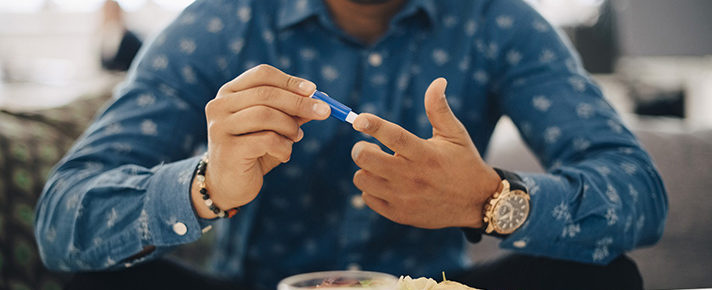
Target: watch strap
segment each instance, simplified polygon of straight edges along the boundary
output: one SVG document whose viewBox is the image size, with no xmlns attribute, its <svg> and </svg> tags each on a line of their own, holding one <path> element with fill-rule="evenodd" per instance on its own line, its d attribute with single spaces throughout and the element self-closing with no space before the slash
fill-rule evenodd
<svg viewBox="0 0 712 290">
<path fill-rule="evenodd" d="M 521 190 L 525 192 L 529 192 L 528 191 L 525 184 L 520 176 L 514 172 L 509 171 L 500 169 L 498 168 L 494 168 L 494 169 L 502 180 L 507 180 L 510 184 L 510 190 Z"/>
<path fill-rule="evenodd" d="M 513 172 L 496 168 L 494 169 L 502 180 L 507 180 L 510 184 L 510 190 L 521 190 L 528 193 L 526 186 L 521 177 L 517 174 Z M 479 243 L 482 239 L 482 235 L 484 234 L 495 237 L 503 238 L 507 236 L 507 235 L 500 234 L 494 231 L 489 234 L 485 232 L 486 225 L 481 228 L 470 228 L 462 227 L 461 229 L 467 240 L 471 243 Z"/>
</svg>

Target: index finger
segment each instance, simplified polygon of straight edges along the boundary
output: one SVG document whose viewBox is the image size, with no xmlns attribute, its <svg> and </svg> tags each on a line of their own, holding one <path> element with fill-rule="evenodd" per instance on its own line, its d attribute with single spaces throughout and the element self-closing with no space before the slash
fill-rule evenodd
<svg viewBox="0 0 712 290">
<path fill-rule="evenodd" d="M 228 90 L 228 92 L 236 92 L 260 86 L 271 86 L 280 88 L 305 96 L 309 96 L 314 93 L 316 89 L 316 85 L 310 81 L 287 74 L 276 68 L 265 64 L 261 64 L 246 71 L 234 79 L 224 85 L 220 90 Z"/>
<path fill-rule="evenodd" d="M 415 157 L 423 151 L 423 140 L 398 125 L 380 118 L 372 114 L 366 113 L 362 113 L 354 120 L 353 127 L 356 130 L 369 135 L 375 138 L 393 151 L 407 158 Z"/>
</svg>

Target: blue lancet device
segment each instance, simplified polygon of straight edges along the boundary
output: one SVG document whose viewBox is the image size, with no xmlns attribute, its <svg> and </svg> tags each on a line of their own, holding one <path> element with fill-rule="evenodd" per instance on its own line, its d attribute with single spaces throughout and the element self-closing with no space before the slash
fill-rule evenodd
<svg viewBox="0 0 712 290">
<path fill-rule="evenodd" d="M 358 115 L 352 111 L 349 107 L 330 97 L 325 93 L 317 90 L 311 97 L 321 100 L 327 103 L 331 108 L 331 116 L 339 120 L 353 124 L 353 122 Z"/>
</svg>

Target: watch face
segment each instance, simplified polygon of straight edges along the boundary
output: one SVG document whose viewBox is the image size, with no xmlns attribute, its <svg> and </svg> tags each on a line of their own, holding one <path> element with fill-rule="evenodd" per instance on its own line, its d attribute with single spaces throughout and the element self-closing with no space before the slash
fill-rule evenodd
<svg viewBox="0 0 712 290">
<path fill-rule="evenodd" d="M 525 222 L 529 212 L 529 201 L 527 197 L 524 193 L 518 193 L 515 191 L 502 197 L 495 206 L 493 220 L 495 229 L 498 233 L 505 234 L 511 233 L 521 226 Z"/>
</svg>

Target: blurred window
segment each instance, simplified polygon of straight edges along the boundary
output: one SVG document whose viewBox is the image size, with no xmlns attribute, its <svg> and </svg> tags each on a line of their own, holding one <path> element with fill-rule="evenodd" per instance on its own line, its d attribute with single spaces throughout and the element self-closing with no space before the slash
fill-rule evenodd
<svg viewBox="0 0 712 290">
<path fill-rule="evenodd" d="M 600 8 L 604 2 L 604 0 L 525 0 L 534 7 L 553 24 L 557 26 L 569 27 L 573 27 L 581 25 L 588 26 L 594 25 L 600 16 L 599 11 Z"/>
<path fill-rule="evenodd" d="M 40 11 L 43 7 L 45 0 L 0 0 L 0 12 L 31 13 L 35 12 Z"/>
<path fill-rule="evenodd" d="M 117 2 L 119 3 L 122 8 L 126 11 L 133 11 L 137 10 L 143 6 L 146 2 L 146 0 L 118 0 Z"/>
<path fill-rule="evenodd" d="M 56 6 L 59 10 L 63 11 L 80 12 L 87 12 L 94 11 L 101 7 L 104 0 L 51 0 Z"/>
<path fill-rule="evenodd" d="M 181 10 L 191 4 L 195 0 L 152 0 L 158 5 L 168 9 L 177 10 Z"/>
<path fill-rule="evenodd" d="M 7 13 L 35 13 L 40 12 L 47 7 L 55 8 L 61 11 L 74 12 L 86 12 L 97 11 L 105 0 L 0 0 L 0 12 Z M 164 9 L 177 11 L 181 10 L 191 4 L 195 0 L 150 0 L 155 4 Z M 136 11 L 146 4 L 149 0 L 116 0 L 125 11 Z"/>
</svg>

